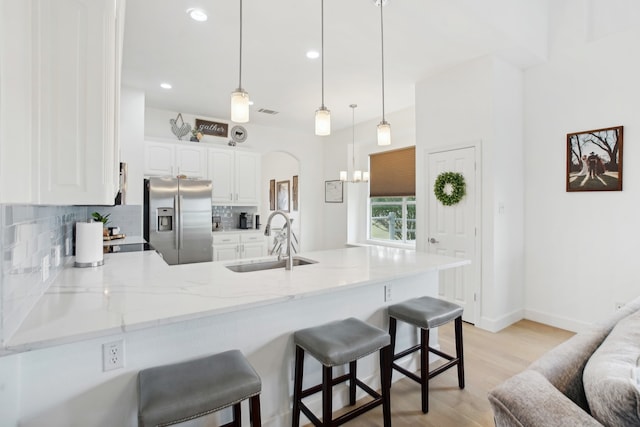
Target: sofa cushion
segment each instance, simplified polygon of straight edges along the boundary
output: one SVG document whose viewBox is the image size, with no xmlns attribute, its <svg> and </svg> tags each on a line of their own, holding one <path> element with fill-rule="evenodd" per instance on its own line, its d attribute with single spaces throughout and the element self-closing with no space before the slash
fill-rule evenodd
<svg viewBox="0 0 640 427">
<path fill-rule="evenodd" d="M 636 377 L 640 355 L 640 312 L 636 312 L 619 321 L 608 336 L 590 358 L 584 369 L 583 378 L 585 393 L 592 415 L 600 422 L 606 426 L 621 426 L 640 425 L 640 391 Z"/>
</svg>

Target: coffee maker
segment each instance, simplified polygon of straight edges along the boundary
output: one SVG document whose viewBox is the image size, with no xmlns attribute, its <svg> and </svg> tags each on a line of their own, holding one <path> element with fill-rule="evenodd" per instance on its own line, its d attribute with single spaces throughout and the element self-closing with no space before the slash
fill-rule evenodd
<svg viewBox="0 0 640 427">
<path fill-rule="evenodd" d="M 241 212 L 239 218 L 239 228 L 242 229 L 248 229 L 248 222 L 247 213 L 245 212 Z"/>
</svg>

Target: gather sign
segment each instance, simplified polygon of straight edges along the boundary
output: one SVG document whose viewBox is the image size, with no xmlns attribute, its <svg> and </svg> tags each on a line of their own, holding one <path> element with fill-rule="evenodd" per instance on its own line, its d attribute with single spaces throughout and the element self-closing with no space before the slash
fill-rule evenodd
<svg viewBox="0 0 640 427">
<path fill-rule="evenodd" d="M 221 137 L 228 137 L 228 123 L 223 123 L 215 122 L 196 118 L 195 121 L 196 129 L 206 135 L 211 135 Z"/>
</svg>

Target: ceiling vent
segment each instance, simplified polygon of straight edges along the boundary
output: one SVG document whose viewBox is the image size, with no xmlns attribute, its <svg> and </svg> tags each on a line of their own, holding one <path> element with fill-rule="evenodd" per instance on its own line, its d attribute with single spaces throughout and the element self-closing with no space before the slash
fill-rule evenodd
<svg viewBox="0 0 640 427">
<path fill-rule="evenodd" d="M 279 114 L 279 112 L 277 111 L 272 110 L 268 109 L 261 108 L 257 110 L 258 112 L 266 114 L 273 115 Z"/>
</svg>

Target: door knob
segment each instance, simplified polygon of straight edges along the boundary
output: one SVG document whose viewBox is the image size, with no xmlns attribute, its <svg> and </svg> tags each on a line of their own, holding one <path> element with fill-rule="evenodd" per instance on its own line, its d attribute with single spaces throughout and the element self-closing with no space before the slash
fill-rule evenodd
<svg viewBox="0 0 640 427">
<path fill-rule="evenodd" d="M 433 244 L 439 243 L 439 241 L 432 237 L 432 238 L 429 239 L 429 242 Z"/>
</svg>

